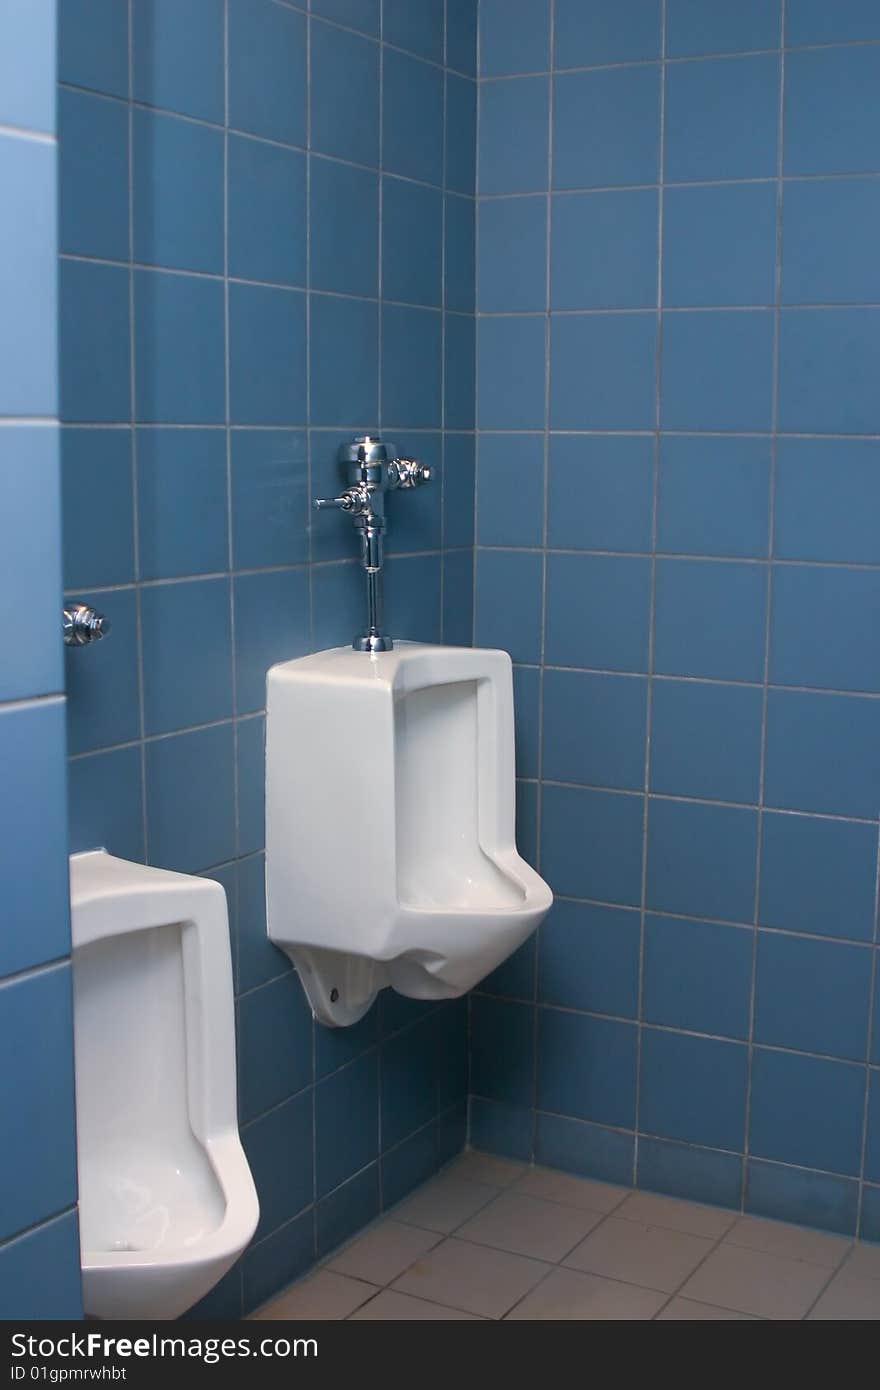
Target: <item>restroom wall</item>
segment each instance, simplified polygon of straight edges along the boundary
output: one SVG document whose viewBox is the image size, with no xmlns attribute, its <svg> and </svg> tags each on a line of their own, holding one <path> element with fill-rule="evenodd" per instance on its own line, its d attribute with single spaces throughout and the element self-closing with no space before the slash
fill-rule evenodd
<svg viewBox="0 0 880 1390">
<path fill-rule="evenodd" d="M 608 1179 L 880 1239 L 880 1017 L 875 994 L 877 838 L 880 807 L 880 544 L 876 522 L 880 493 L 880 294 L 876 250 L 880 211 L 880 15 L 862 0 L 727 3 L 723 0 L 480 0 L 476 643 L 508 647 L 516 664 L 521 842 L 558 896 L 540 933 L 482 987 L 472 1002 L 471 1136 L 474 1145 Z"/>
<path fill-rule="evenodd" d="M 65 739 L 61 631 L 60 525 L 57 412 L 57 275 L 55 99 L 55 10 L 50 0 L 6 0 L 0 7 L 0 346 L 0 582 L 7 614 L 0 672 L 0 881 L 4 887 L 0 940 L 0 1104 L 4 1133 L 0 1174 L 0 1318 L 69 1318 L 81 1315 L 77 1227 L 69 924 L 66 849 Z"/>
<path fill-rule="evenodd" d="M 259 1189 L 262 1216 L 254 1244 L 201 1311 L 231 1316 L 254 1306 L 435 1169 L 463 1143 L 467 1078 L 465 1004 L 430 1009 L 391 995 L 351 1030 L 315 1028 L 290 963 L 265 939 L 263 779 L 265 671 L 274 662 L 348 641 L 363 622 L 364 598 L 353 529 L 344 515 L 312 513 L 309 499 L 338 491 L 337 445 L 349 435 L 377 429 L 437 469 L 430 487 L 389 501 L 388 624 L 396 637 L 471 641 L 473 571 L 475 8 L 468 0 L 374 0 L 312 0 L 311 7 L 259 0 L 63 0 L 60 45 L 61 389 L 65 590 L 108 614 L 113 632 L 99 647 L 71 654 L 67 666 L 71 850 L 103 845 L 116 855 L 220 879 L 229 900 L 237 999 L 241 1136 Z"/>
</svg>

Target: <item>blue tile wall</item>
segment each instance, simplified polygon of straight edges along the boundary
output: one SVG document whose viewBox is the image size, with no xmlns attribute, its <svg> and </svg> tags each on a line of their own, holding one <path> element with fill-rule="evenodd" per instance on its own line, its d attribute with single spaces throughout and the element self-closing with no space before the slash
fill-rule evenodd
<svg viewBox="0 0 880 1390">
<path fill-rule="evenodd" d="M 866 1109 L 875 1156 L 880 1099 L 867 1108 L 869 1070 L 880 1062 L 875 980 L 880 763 L 880 668 L 876 660 L 880 419 L 875 379 L 880 320 L 874 229 L 879 211 L 880 26 L 874 5 L 803 0 L 602 0 L 523 4 L 481 3 L 476 266 L 478 330 L 476 640 L 507 643 L 516 664 L 519 845 L 553 887 L 558 901 L 539 934 L 477 992 L 472 1011 L 514 1009 L 538 1091 L 512 1086 L 506 1054 L 472 1073 L 471 1141 L 597 1177 L 878 1239 L 880 1170 L 862 1155 Z"/>
<path fill-rule="evenodd" d="M 470 643 L 473 635 L 476 52 L 476 1 L 315 0 L 311 6 L 260 0 L 147 0 L 86 6 L 70 0 L 61 33 L 61 372 L 66 588 L 110 613 L 114 634 L 89 663 L 68 661 L 70 844 L 219 878 L 229 898 L 237 997 L 241 1131 L 259 1187 L 263 1215 L 256 1241 L 209 1305 L 229 1316 L 253 1307 L 447 1160 L 465 1140 L 467 1010 L 457 1005 L 389 1016 L 380 1038 L 377 1007 L 361 1026 L 332 1037 L 313 1024 L 289 961 L 265 937 L 263 796 L 266 668 L 274 662 L 348 640 L 362 616 L 363 582 L 350 529 L 334 518 L 312 518 L 311 497 L 337 487 L 336 448 L 347 435 L 379 428 L 436 469 L 437 485 L 389 510 L 388 614 L 398 636 Z M 65 883 L 43 873 L 39 921 L 0 964 L 11 971 L 66 955 Z M 34 644 L 30 695 L 62 688 L 56 636 L 59 578 L 43 565 L 32 582 L 22 553 L 21 579 L 51 624 L 53 645 Z M 54 433 L 20 442 L 35 489 L 55 466 Z M 39 400 L 9 399 L 9 414 L 54 412 L 54 381 Z M 47 146 L 34 144 L 33 180 L 44 172 Z M 431 1085 L 414 1087 L 417 1058 Z M 49 178 L 27 195 L 49 197 Z M 38 711 L 59 721 L 58 702 Z M 37 532 L 23 516 L 17 533 Z M 23 722 L 14 746 L 27 747 Z"/>
<path fill-rule="evenodd" d="M 26 613 L 0 674 L 0 873 L 6 898 L 0 954 L 0 1038 L 6 1058 L 0 1088 L 6 1140 L 0 1160 L 0 1316 L 6 1320 L 75 1319 L 82 1317 L 78 1234 L 67 852 L 67 806 L 63 648 L 59 629 L 62 588 L 60 451 L 57 419 L 60 387 L 57 355 L 59 308 L 56 111 L 56 5 L 50 0 L 9 0 L 0 12 L 0 298 L 4 304 L 0 340 L 0 582 L 15 611 Z M 83 140 L 93 139 L 112 169 L 120 149 L 115 130 L 89 121 L 74 94 L 72 162 L 83 173 L 87 202 L 96 190 L 83 171 Z M 86 236 L 93 208 L 68 222 L 69 201 L 62 187 L 63 234 L 74 229 Z M 118 575 L 125 567 L 124 546 L 110 544 L 97 564 Z M 99 53 L 84 54 L 77 44 L 72 60 L 82 81 L 91 58 L 99 66 Z M 131 505 L 125 489 L 112 489 L 124 529 Z M 113 222 L 114 197 L 103 206 Z M 83 554 L 74 551 L 69 563 L 79 566 Z M 70 110 L 61 110 L 61 120 L 69 128 Z M 107 457 L 95 461 L 99 473 Z"/>
</svg>

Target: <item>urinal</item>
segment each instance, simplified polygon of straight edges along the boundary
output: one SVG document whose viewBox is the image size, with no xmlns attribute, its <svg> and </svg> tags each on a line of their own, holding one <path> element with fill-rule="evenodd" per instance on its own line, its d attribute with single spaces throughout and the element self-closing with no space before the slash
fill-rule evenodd
<svg viewBox="0 0 880 1390">
<path fill-rule="evenodd" d="M 83 1299 L 86 1313 L 99 1318 L 173 1319 L 199 1300 L 227 1271 L 254 1234 L 259 1214 L 256 1192 L 237 1130 L 234 1011 L 226 898 L 220 883 L 131 863 L 97 850 L 70 857 L 77 1135 Z"/>
<path fill-rule="evenodd" d="M 550 889 L 516 852 L 514 829 L 514 752 L 512 666 L 506 652 L 399 642 L 390 650 L 334 649 L 275 665 L 267 677 L 266 885 L 268 934 L 294 961 L 316 1018 L 328 1025 L 356 1023 L 385 985 L 418 999 L 445 999 L 465 993 L 513 952 L 537 926 L 553 903 Z"/>
</svg>

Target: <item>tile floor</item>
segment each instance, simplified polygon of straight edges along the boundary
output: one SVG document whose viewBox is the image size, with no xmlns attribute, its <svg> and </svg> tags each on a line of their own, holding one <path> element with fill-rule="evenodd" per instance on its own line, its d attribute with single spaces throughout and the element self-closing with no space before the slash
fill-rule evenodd
<svg viewBox="0 0 880 1390">
<path fill-rule="evenodd" d="M 530 1167 L 470 1151 L 255 1314 L 260 1319 L 487 1319 L 554 1320 L 880 1319 L 880 1247 L 821 1232 Z"/>
</svg>

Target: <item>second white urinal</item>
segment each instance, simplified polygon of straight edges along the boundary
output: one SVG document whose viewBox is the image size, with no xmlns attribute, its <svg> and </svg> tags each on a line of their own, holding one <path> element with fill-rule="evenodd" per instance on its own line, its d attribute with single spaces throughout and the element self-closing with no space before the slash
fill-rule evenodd
<svg viewBox="0 0 880 1390">
<path fill-rule="evenodd" d="M 420 999 L 452 998 L 469 990 L 514 951 L 536 927 L 552 905 L 551 890 L 516 852 L 514 827 L 515 797 L 512 668 L 506 652 L 405 643 L 375 656 L 341 647 L 281 664 L 269 670 L 267 700 L 267 915 L 269 936 L 294 960 L 317 1019 L 332 1026 L 357 1022 L 384 985 Z"/>
</svg>

